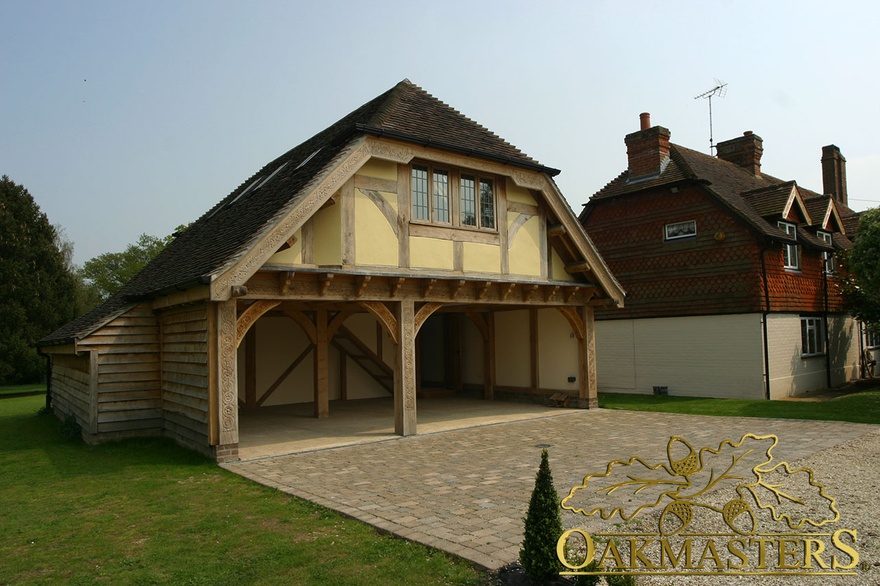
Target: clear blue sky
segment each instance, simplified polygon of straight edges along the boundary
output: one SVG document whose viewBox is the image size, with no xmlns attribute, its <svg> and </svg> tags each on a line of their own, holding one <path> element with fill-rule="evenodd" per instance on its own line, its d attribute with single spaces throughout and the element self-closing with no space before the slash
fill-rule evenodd
<svg viewBox="0 0 880 586">
<path fill-rule="evenodd" d="M 627 167 L 623 135 L 638 129 L 638 113 L 649 111 L 653 122 L 671 129 L 673 143 L 709 152 L 707 101 L 693 99 L 720 79 L 730 84 L 725 97 L 713 99 L 715 142 L 752 130 L 764 139 L 763 171 L 821 192 L 820 147 L 836 143 L 846 157 L 851 208 L 860 210 L 880 205 L 880 134 L 877 123 L 880 3 L 811 1 L 663 2 L 482 0 L 435 2 L 377 0 L 319 1 L 88 1 L 0 0 L 0 172 L 25 185 L 54 225 L 60 225 L 74 244 L 77 264 L 104 252 L 121 250 L 141 233 L 162 236 L 200 216 L 261 166 L 406 77 L 546 165 L 563 170 L 557 181 L 576 213 L 587 198 Z"/>
</svg>

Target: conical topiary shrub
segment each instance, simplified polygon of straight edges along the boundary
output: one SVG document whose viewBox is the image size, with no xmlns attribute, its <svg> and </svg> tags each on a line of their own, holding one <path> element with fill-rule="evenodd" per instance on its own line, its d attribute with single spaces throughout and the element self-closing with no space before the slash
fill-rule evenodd
<svg viewBox="0 0 880 586">
<path fill-rule="evenodd" d="M 524 538 L 519 560 L 528 576 L 534 581 L 541 582 L 556 578 L 563 567 L 557 557 L 556 548 L 557 542 L 563 531 L 558 497 L 554 486 L 549 464 L 547 450 L 543 449 L 539 470 L 536 476 L 535 486 L 530 499 L 524 529 Z"/>
</svg>

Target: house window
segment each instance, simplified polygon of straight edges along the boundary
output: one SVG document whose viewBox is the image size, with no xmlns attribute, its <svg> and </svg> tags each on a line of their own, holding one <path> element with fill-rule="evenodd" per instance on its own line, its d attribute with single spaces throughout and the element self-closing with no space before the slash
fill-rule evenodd
<svg viewBox="0 0 880 586">
<path fill-rule="evenodd" d="M 802 356 L 810 356 L 821 355 L 825 353 L 822 319 L 818 317 L 801 317 Z"/>
<path fill-rule="evenodd" d="M 797 244 L 784 243 L 784 267 L 787 269 L 799 269 L 799 248 Z M 790 223 L 778 221 L 778 227 L 791 237 L 796 239 L 796 226 Z"/>
<path fill-rule="evenodd" d="M 836 268 L 834 254 L 833 252 L 824 252 L 822 253 L 824 264 L 824 269 L 826 274 L 833 274 Z M 818 238 L 827 244 L 831 246 L 833 242 L 831 233 L 819 231 L 817 233 Z"/>
<path fill-rule="evenodd" d="M 875 324 L 873 327 L 870 325 L 866 327 L 865 334 L 865 344 L 866 348 L 875 348 L 880 347 L 880 324 Z"/>
<path fill-rule="evenodd" d="M 665 225 L 665 240 L 671 240 L 696 236 L 696 224 L 694 220 L 682 222 L 669 224 Z"/>
<path fill-rule="evenodd" d="M 416 220 L 462 227 L 495 230 L 496 226 L 495 207 L 495 179 L 450 169 L 440 169 L 425 165 L 413 165 L 412 170 L 411 192 L 412 200 L 412 218 Z"/>
</svg>

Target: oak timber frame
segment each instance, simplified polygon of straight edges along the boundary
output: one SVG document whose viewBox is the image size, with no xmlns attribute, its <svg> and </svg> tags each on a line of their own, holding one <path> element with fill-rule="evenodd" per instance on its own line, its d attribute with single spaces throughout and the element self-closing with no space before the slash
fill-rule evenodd
<svg viewBox="0 0 880 586">
<path fill-rule="evenodd" d="M 429 314 L 439 311 L 461 311 L 476 325 L 484 339 L 484 398 L 493 399 L 496 390 L 494 314 L 497 310 L 552 307 L 559 309 L 572 328 L 578 343 L 578 406 L 597 407 L 595 344 L 593 306 L 622 304 L 623 292 L 610 274 L 596 268 L 605 266 L 566 205 L 555 184 L 546 176 L 464 156 L 393 141 L 364 138 L 350 144 L 335 166 L 324 175 L 316 177 L 309 194 L 294 203 L 237 262 L 212 280 L 207 297 L 211 329 L 209 404 L 210 442 L 217 454 L 238 450 L 238 388 L 236 351 L 259 316 L 281 304 L 289 317 L 304 305 L 314 311 L 315 318 L 292 317 L 306 330 L 315 352 L 315 416 L 328 416 L 328 345 L 332 335 L 330 312 L 366 310 L 373 314 L 395 344 L 394 387 L 395 432 L 401 435 L 416 434 L 416 335 Z M 370 157 L 407 165 L 416 157 L 505 176 L 519 186 L 546 194 L 538 208 L 529 207 L 528 213 L 541 213 L 558 221 L 544 230 L 541 243 L 556 238 L 564 250 L 565 270 L 570 274 L 584 274 L 587 281 L 549 281 L 544 268 L 540 277 L 519 280 L 508 274 L 506 256 L 502 257 L 502 273 L 483 276 L 441 275 L 423 276 L 407 269 L 409 254 L 405 238 L 399 237 L 402 268 L 365 271 L 354 266 L 323 268 L 312 264 L 286 268 L 265 265 L 266 260 L 288 243 L 297 230 L 311 231 L 310 217 L 342 189 L 355 189 L 354 174 Z M 408 223 L 407 205 L 403 205 L 399 228 L 408 232 L 444 229 Z M 409 202 L 406 175 L 398 186 L 402 201 Z M 504 251 L 509 233 L 503 229 L 499 233 Z M 312 257 L 304 241 L 304 262 Z M 508 210 L 522 204 L 510 203 Z"/>
<path fill-rule="evenodd" d="M 484 375 L 483 398 L 493 400 L 495 393 L 495 351 L 494 314 L 502 310 L 555 308 L 566 318 L 577 340 L 579 361 L 577 404 L 584 407 L 597 407 L 597 395 L 593 317 L 595 287 L 579 284 L 562 285 L 511 281 L 507 282 L 454 278 L 446 279 L 357 274 L 350 271 L 306 269 L 296 271 L 260 270 L 239 290 L 240 296 L 215 304 L 218 327 L 216 367 L 218 371 L 217 400 L 210 402 L 217 412 L 210 417 L 217 422 L 217 433 L 211 435 L 215 446 L 230 446 L 238 443 L 236 348 L 245 341 L 252 325 L 269 311 L 279 311 L 298 324 L 311 342 L 315 357 L 315 416 L 320 418 L 329 416 L 329 341 L 346 318 L 356 312 L 370 312 L 395 344 L 394 377 L 394 409 L 395 433 L 405 436 L 416 434 L 416 336 L 429 316 L 435 313 L 461 313 L 475 325 L 483 339 Z M 533 364 L 532 390 L 537 390 L 538 382 Z M 532 356 L 537 352 L 535 335 L 531 334 Z"/>
</svg>

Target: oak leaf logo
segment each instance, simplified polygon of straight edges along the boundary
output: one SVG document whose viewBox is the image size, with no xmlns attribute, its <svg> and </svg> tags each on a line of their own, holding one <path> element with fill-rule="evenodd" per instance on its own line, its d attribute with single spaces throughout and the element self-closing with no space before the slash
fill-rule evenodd
<svg viewBox="0 0 880 586">
<path fill-rule="evenodd" d="M 598 515 L 605 521 L 617 515 L 623 520 L 630 520 L 645 509 L 663 506 L 658 523 L 660 534 L 666 536 L 678 534 L 692 522 L 696 508 L 708 509 L 720 514 L 728 527 L 738 534 L 751 535 L 757 531 L 756 510 L 766 510 L 776 522 L 785 522 L 791 530 L 800 530 L 806 525 L 817 527 L 838 521 L 839 517 L 835 499 L 825 493 L 824 486 L 815 480 L 812 469 L 794 468 L 787 462 L 774 462 L 772 451 L 779 441 L 776 435 L 745 434 L 739 441 L 723 440 L 717 448 L 705 447 L 697 450 L 684 438 L 672 436 L 667 444 L 667 461 L 652 464 L 639 457 L 608 462 L 604 472 L 588 474 L 581 485 L 574 487 L 562 501 L 561 508 L 588 516 Z M 699 500 L 717 489 L 732 489 L 735 496 L 719 507 Z"/>
</svg>

